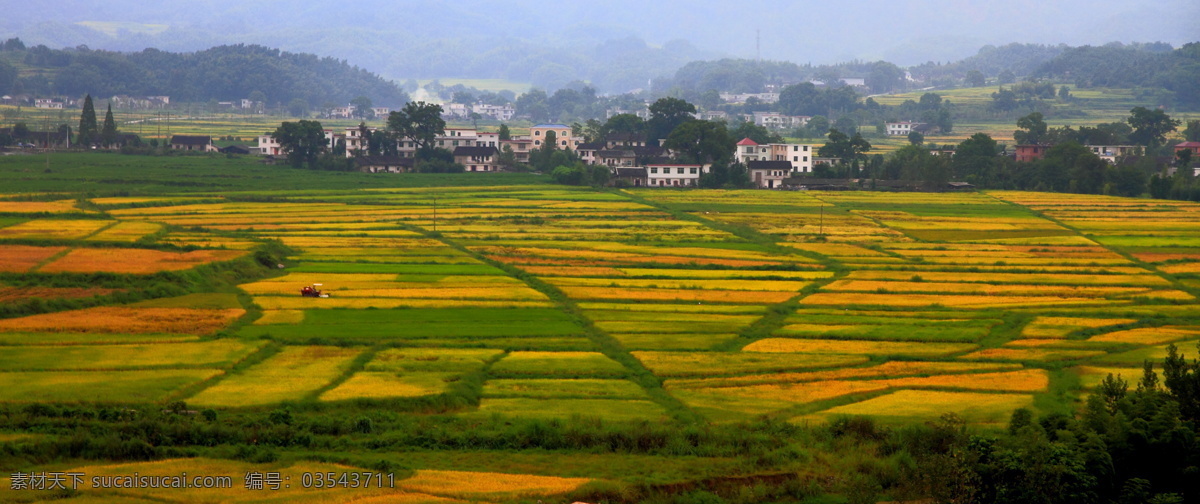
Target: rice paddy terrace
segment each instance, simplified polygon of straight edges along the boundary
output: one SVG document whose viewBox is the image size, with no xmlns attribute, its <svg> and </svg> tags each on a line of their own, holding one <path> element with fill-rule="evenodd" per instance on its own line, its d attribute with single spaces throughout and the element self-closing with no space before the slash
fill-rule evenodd
<svg viewBox="0 0 1200 504">
<path fill-rule="evenodd" d="M 571 422 L 718 424 L 768 418 L 799 425 L 820 425 L 843 415 L 866 415 L 893 425 L 931 420 L 951 412 L 980 429 L 1002 426 L 1018 407 L 1041 413 L 1070 412 L 1109 373 L 1136 382 L 1145 359 L 1161 359 L 1170 343 L 1193 355 L 1200 335 L 1200 205 L 1184 202 L 1027 192 L 929 193 L 595 190 L 533 185 L 522 186 L 242 192 L 0 201 L 0 298 L 13 307 L 0 321 L 0 402 L 123 405 L 186 403 L 189 408 L 228 412 L 307 404 L 355 411 L 396 408 L 430 397 L 460 398 L 435 412 L 471 420 L 511 418 Z M 458 484 L 479 474 L 454 472 L 446 461 L 403 474 L 402 494 L 379 492 L 360 496 L 413 503 L 561 494 L 593 481 L 589 468 L 545 466 L 535 474 L 492 476 L 492 487 Z M 233 289 L 144 287 L 155 278 L 167 283 L 267 259 L 285 267 L 250 276 Z M 88 469 L 170 473 L 170 461 Z M 208 460 L 214 466 L 245 472 L 245 462 Z M 330 297 L 300 297 L 299 289 L 313 284 Z M 265 249 L 288 250 L 286 257 L 265 257 Z"/>
</svg>

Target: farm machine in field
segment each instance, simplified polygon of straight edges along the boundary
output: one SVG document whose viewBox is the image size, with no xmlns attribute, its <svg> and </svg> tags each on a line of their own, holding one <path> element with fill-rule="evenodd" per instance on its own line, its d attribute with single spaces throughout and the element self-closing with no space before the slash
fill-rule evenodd
<svg viewBox="0 0 1200 504">
<path fill-rule="evenodd" d="M 325 294 L 318 288 L 324 285 L 319 283 L 315 283 L 308 286 L 303 287 L 300 291 L 302 297 L 324 298 L 328 298 L 330 294 Z"/>
</svg>

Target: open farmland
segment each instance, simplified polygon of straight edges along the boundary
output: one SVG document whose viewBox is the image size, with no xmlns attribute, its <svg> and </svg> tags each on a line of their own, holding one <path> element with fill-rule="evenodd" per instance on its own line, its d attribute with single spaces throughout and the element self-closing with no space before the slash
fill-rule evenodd
<svg viewBox="0 0 1200 504">
<path fill-rule="evenodd" d="M 0 295 L 23 307 L 0 317 L 0 402 L 17 410 L 36 402 L 69 408 L 93 404 L 111 411 L 182 408 L 200 422 L 245 422 L 263 448 L 197 447 L 189 468 L 272 468 L 383 467 L 396 474 L 396 489 L 336 495 L 368 502 L 452 502 L 568 499 L 600 474 L 615 484 L 761 474 L 760 460 L 740 448 L 705 449 L 714 428 L 756 433 L 729 445 L 764 443 L 756 434 L 837 423 L 843 415 L 867 415 L 887 426 L 928 422 L 952 412 L 975 429 L 1002 428 L 1018 407 L 1043 415 L 1074 412 L 1109 372 L 1134 382 L 1145 359 L 1161 359 L 1172 342 L 1189 352 L 1200 339 L 1200 243 L 1193 243 L 1200 206 L 1186 203 L 1017 192 L 920 194 L 729 191 L 610 191 L 537 185 L 287 190 L 262 190 L 67 199 L 0 211 Z M 630 435 L 660 428 L 679 432 L 673 441 Z M 183 463 L 163 460 L 122 468 L 147 472 Z M 820 471 L 850 470 L 854 461 L 819 460 Z M 311 284 L 329 297 L 300 297 L 300 289 Z M 457 439 L 450 431 L 466 426 L 472 435 Z M 160 499 L 151 492 L 120 497 Z M 214 492 L 213 501 L 238 501 Z"/>
</svg>

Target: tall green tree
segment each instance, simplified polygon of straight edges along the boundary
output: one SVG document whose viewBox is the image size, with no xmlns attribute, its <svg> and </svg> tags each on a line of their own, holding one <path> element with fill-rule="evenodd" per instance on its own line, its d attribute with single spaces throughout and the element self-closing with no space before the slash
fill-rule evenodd
<svg viewBox="0 0 1200 504">
<path fill-rule="evenodd" d="M 994 178 L 994 171 L 998 163 L 997 150 L 997 142 L 985 133 L 976 133 L 966 140 L 959 144 L 953 157 L 952 165 L 956 176 L 976 184 L 988 184 Z"/>
<path fill-rule="evenodd" d="M 390 112 L 387 122 L 387 128 L 399 139 L 409 139 L 417 146 L 418 154 L 431 148 L 436 137 L 445 133 L 446 124 L 442 116 L 442 109 L 440 105 L 421 102 L 409 102 L 402 110 Z"/>
<path fill-rule="evenodd" d="M 1046 138 L 1048 127 L 1044 120 L 1043 114 L 1039 112 L 1033 112 L 1017 120 L 1017 127 L 1021 129 L 1014 132 L 1014 140 L 1019 144 L 1025 144 L 1027 145 L 1043 143 Z"/>
<path fill-rule="evenodd" d="M 1162 145 L 1167 134 L 1176 130 L 1182 122 L 1169 117 L 1164 111 L 1159 109 L 1151 110 L 1144 107 L 1136 107 L 1130 111 L 1131 115 L 1127 121 L 1134 131 L 1129 137 L 1133 142 L 1150 147 L 1156 147 Z"/>
<path fill-rule="evenodd" d="M 981 87 L 986 84 L 986 80 L 984 75 L 980 71 L 976 70 L 970 70 L 966 75 L 965 80 L 970 87 Z"/>
<path fill-rule="evenodd" d="M 737 124 L 734 128 L 729 131 L 729 136 L 736 141 L 738 141 L 744 138 L 749 138 L 759 144 L 783 143 L 782 137 L 763 126 L 759 126 L 751 122 L 744 121 Z"/>
<path fill-rule="evenodd" d="M 649 107 L 651 118 L 646 124 L 646 132 L 649 142 L 656 145 L 659 140 L 664 139 L 678 126 L 695 118 L 691 115 L 696 112 L 695 106 L 679 98 L 668 97 L 659 99 Z"/>
<path fill-rule="evenodd" d="M 289 162 L 295 167 L 299 168 L 306 164 L 311 168 L 315 168 L 321 155 L 328 150 L 328 144 L 321 123 L 317 121 L 301 120 L 297 122 L 284 122 L 277 128 L 273 134 L 274 139 L 279 143 Z"/>
<path fill-rule="evenodd" d="M 77 144 L 85 146 L 89 146 L 97 142 L 99 134 L 97 120 L 93 102 L 89 93 L 85 98 L 80 119 L 79 127 L 77 131 Z"/>
<path fill-rule="evenodd" d="M 100 137 L 101 144 L 105 146 L 111 146 L 117 143 L 118 133 L 110 103 L 108 106 L 103 125 L 101 130 Z"/>
<path fill-rule="evenodd" d="M 729 134 L 723 123 L 698 120 L 691 120 L 680 125 L 673 130 L 667 138 L 663 146 L 678 153 L 679 161 L 698 164 L 723 163 L 728 162 L 732 156 L 735 142 Z"/>
<path fill-rule="evenodd" d="M 498 131 L 499 140 L 504 141 L 511 140 L 511 132 L 508 126 L 504 124 L 501 124 Z"/>
<path fill-rule="evenodd" d="M 862 137 L 860 132 L 851 137 L 835 128 L 829 130 L 827 142 L 818 151 L 818 156 L 825 157 L 837 158 L 843 163 L 847 164 L 854 160 L 865 160 L 864 154 L 872 148 L 871 144 Z"/>
<path fill-rule="evenodd" d="M 1187 122 L 1187 126 L 1183 133 L 1186 141 L 1200 141 L 1200 120 L 1192 120 Z"/>
<path fill-rule="evenodd" d="M 365 96 L 359 96 L 350 101 L 350 105 L 354 106 L 353 116 L 362 119 L 372 119 L 374 115 L 372 108 L 373 108 L 373 103 L 371 99 Z"/>
</svg>

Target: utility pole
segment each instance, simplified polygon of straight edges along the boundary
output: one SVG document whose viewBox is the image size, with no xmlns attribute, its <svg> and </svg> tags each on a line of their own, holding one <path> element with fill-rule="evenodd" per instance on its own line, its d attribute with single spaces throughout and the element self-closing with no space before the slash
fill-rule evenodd
<svg viewBox="0 0 1200 504">
<path fill-rule="evenodd" d="M 756 61 L 761 62 L 761 30 L 756 28 Z"/>
<path fill-rule="evenodd" d="M 436 234 L 437 230 L 437 196 L 435 192 L 433 195 L 433 230 Z"/>
<path fill-rule="evenodd" d="M 823 201 L 820 206 L 820 210 L 819 231 L 819 236 L 823 237 L 823 206 L 824 208 Z"/>
</svg>

